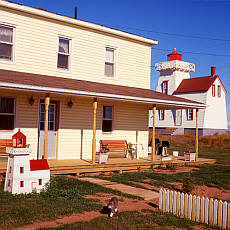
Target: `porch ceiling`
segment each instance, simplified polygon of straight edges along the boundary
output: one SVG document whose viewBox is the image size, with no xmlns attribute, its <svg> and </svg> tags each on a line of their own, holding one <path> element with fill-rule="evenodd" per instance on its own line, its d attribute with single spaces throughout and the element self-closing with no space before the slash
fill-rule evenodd
<svg viewBox="0 0 230 230">
<path fill-rule="evenodd" d="M 124 86 L 109 84 L 66 78 L 49 76 L 29 73 L 19 72 L 7 70 L 0 70 L 0 88 L 5 88 L 17 90 L 33 91 L 42 92 L 61 94 L 65 94 L 83 96 L 101 98 L 105 98 L 114 100 L 131 101 L 145 103 L 151 106 L 155 104 L 158 109 L 201 108 L 205 108 L 206 105 L 198 102 L 189 100 L 174 96 L 164 94 L 148 89 L 139 88 Z"/>
</svg>

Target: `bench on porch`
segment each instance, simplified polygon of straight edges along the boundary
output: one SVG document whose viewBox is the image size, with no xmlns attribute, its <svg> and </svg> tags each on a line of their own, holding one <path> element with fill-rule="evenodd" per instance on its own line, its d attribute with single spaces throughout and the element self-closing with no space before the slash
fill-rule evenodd
<svg viewBox="0 0 230 230">
<path fill-rule="evenodd" d="M 0 139 L 0 159 L 3 159 L 8 158 L 8 154 L 6 152 L 6 147 L 12 147 L 12 139 Z"/>
<path fill-rule="evenodd" d="M 100 152 L 108 152 L 109 154 L 109 158 L 124 158 L 126 156 L 127 152 L 128 151 L 132 151 L 136 150 L 132 148 L 128 148 L 127 141 L 125 140 L 100 140 Z"/>
</svg>

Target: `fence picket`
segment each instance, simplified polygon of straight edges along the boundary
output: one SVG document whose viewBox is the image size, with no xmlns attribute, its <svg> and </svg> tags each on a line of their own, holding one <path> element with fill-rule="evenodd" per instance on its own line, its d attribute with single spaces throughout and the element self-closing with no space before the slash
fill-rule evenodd
<svg viewBox="0 0 230 230">
<path fill-rule="evenodd" d="M 205 223 L 208 224 L 209 210 L 209 200 L 207 197 L 205 200 Z"/>
<path fill-rule="evenodd" d="M 192 213 L 192 195 L 190 194 L 188 198 L 188 217 L 191 221 Z"/>
<path fill-rule="evenodd" d="M 166 191 L 164 188 L 162 196 L 162 211 L 165 212 L 165 195 Z"/>
<path fill-rule="evenodd" d="M 222 209 L 223 203 L 221 199 L 218 203 L 218 227 L 222 227 Z"/>
<path fill-rule="evenodd" d="M 169 190 L 166 190 L 166 199 L 165 197 L 166 201 L 165 204 L 166 206 L 165 211 L 168 212 L 169 212 Z"/>
<path fill-rule="evenodd" d="M 173 207 L 173 191 L 170 191 L 169 196 L 169 212 L 172 213 Z"/>
<path fill-rule="evenodd" d="M 212 225 L 213 223 L 213 199 L 211 198 L 209 202 L 209 222 L 208 220 L 209 225 Z"/>
<path fill-rule="evenodd" d="M 176 209 L 177 197 L 177 193 L 175 190 L 173 193 L 173 212 L 174 216 L 176 213 Z"/>
<path fill-rule="evenodd" d="M 185 194 L 184 203 L 184 217 L 187 218 L 188 216 L 188 194 Z"/>
<path fill-rule="evenodd" d="M 204 197 L 201 198 L 200 207 L 200 222 L 203 223 L 204 223 L 205 210 L 204 205 L 204 201 L 205 201 Z"/>
<path fill-rule="evenodd" d="M 217 219 L 218 205 L 218 200 L 215 199 L 213 203 L 213 225 L 217 225 Z"/>
<path fill-rule="evenodd" d="M 228 205 L 226 201 L 223 203 L 223 215 L 222 226 L 225 230 L 227 227 L 227 207 Z"/>
<path fill-rule="evenodd" d="M 184 193 L 181 193 L 180 198 L 180 216 L 183 217 L 184 217 Z"/>
<path fill-rule="evenodd" d="M 159 192 L 159 209 L 162 210 L 162 201 L 163 189 L 161 188 Z"/>
<path fill-rule="evenodd" d="M 180 214 L 180 192 L 177 192 L 177 198 L 176 209 L 176 213 L 178 217 Z"/>
<path fill-rule="evenodd" d="M 196 195 L 192 196 L 192 221 L 195 221 L 195 217 L 196 205 L 196 196 L 194 196 Z"/>
<path fill-rule="evenodd" d="M 199 222 L 200 220 L 200 198 L 201 197 L 197 196 L 196 201 L 196 222 Z"/>
</svg>

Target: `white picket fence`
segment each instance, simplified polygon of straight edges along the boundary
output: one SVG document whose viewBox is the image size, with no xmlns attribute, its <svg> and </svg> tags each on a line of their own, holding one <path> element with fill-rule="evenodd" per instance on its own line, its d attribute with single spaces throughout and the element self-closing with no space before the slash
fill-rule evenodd
<svg viewBox="0 0 230 230">
<path fill-rule="evenodd" d="M 230 203 L 219 201 L 216 198 L 215 200 L 197 196 L 193 195 L 186 194 L 170 190 L 160 189 L 159 196 L 159 209 L 163 212 L 168 212 L 181 217 L 189 219 L 193 221 L 204 223 L 211 225 L 215 225 L 224 229 L 230 229 Z"/>
</svg>

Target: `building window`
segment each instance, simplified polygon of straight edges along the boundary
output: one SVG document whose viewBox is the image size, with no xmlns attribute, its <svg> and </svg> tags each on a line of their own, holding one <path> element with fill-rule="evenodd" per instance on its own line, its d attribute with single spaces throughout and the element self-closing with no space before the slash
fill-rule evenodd
<svg viewBox="0 0 230 230">
<path fill-rule="evenodd" d="M 42 185 L 42 179 L 39 179 L 38 182 L 39 185 Z"/>
<path fill-rule="evenodd" d="M 8 188 L 11 184 L 11 182 L 9 178 L 8 183 Z"/>
<path fill-rule="evenodd" d="M 114 77 L 115 67 L 115 49 L 106 47 L 105 54 L 105 76 L 108 77 Z"/>
<path fill-rule="evenodd" d="M 113 107 L 111 106 L 103 106 L 103 112 L 102 127 L 102 132 L 112 132 L 113 124 Z"/>
<path fill-rule="evenodd" d="M 24 172 L 24 167 L 20 167 L 20 173 L 23 174 Z"/>
<path fill-rule="evenodd" d="M 14 99 L 12 98 L 7 98 L 1 97 L 0 100 L 0 130 L 13 130 L 14 128 L 14 115 L 15 117 L 14 110 Z"/>
<path fill-rule="evenodd" d="M 193 109 L 187 109 L 187 120 L 193 120 Z"/>
<path fill-rule="evenodd" d="M 0 25 L 0 59 L 5 60 L 7 60 L 12 61 L 13 57 L 13 28 L 8 26 Z"/>
<path fill-rule="evenodd" d="M 63 69 L 69 69 L 70 50 L 70 40 L 68 39 L 63 38 L 59 38 L 59 42 L 58 55 L 58 60 L 57 67 Z"/>
<path fill-rule="evenodd" d="M 12 173 L 12 167 L 10 165 L 9 173 Z"/>
<path fill-rule="evenodd" d="M 212 85 L 212 96 L 215 97 L 215 85 Z"/>
<path fill-rule="evenodd" d="M 20 186 L 21 188 L 24 187 L 24 181 L 20 181 Z"/>
<path fill-rule="evenodd" d="M 164 120 L 165 118 L 165 110 L 159 110 L 159 120 Z"/>
<path fill-rule="evenodd" d="M 222 86 L 218 85 L 217 92 L 218 97 L 221 97 L 221 87 Z"/>
<path fill-rule="evenodd" d="M 164 94 L 168 94 L 168 81 L 163 81 L 162 84 L 162 93 Z"/>
</svg>

